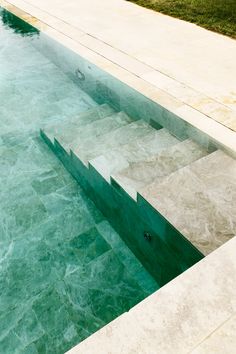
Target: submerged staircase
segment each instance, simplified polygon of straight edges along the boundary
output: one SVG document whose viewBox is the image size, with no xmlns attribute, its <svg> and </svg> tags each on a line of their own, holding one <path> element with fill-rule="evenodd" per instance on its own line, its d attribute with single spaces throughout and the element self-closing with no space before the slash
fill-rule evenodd
<svg viewBox="0 0 236 354">
<path fill-rule="evenodd" d="M 155 249 L 162 250 L 166 246 L 163 256 L 162 265 L 166 262 L 164 254 L 175 255 L 176 259 L 171 261 L 177 263 L 184 259 L 185 265 L 180 266 L 182 271 L 205 255 L 217 248 L 236 234 L 236 161 L 220 150 L 209 151 L 190 139 L 181 141 L 163 128 L 157 129 L 143 120 L 134 120 L 123 112 L 117 112 L 107 104 L 102 104 L 64 122 L 47 125 L 41 131 L 41 136 L 62 161 L 66 167 L 88 191 L 90 195 L 104 212 L 110 215 L 114 222 L 119 219 L 116 226 L 122 228 L 119 224 L 124 222 L 127 229 L 128 242 L 132 243 L 131 233 L 139 215 L 143 220 L 143 232 L 147 227 L 159 241 L 153 240 L 149 245 L 145 244 L 137 237 L 137 246 L 133 247 L 148 258 L 153 258 L 157 266 L 159 261 L 155 257 Z M 161 283 L 167 282 L 168 274 L 164 281 L 163 273 L 158 275 Z M 127 209 L 133 210 L 131 215 Z"/>
</svg>

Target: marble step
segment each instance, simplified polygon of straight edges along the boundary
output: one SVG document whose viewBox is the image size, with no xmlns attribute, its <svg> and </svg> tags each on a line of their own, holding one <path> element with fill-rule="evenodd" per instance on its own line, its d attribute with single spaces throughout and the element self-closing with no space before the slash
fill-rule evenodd
<svg viewBox="0 0 236 354">
<path fill-rule="evenodd" d="M 149 124 L 142 120 L 138 120 L 110 132 L 101 136 L 99 136 L 93 139 L 91 138 L 87 140 L 82 144 L 80 144 L 75 141 L 71 147 L 71 149 L 76 156 L 85 164 L 87 165 L 89 161 L 101 155 L 105 154 L 109 151 L 123 145 L 127 144 L 127 142 L 143 137 L 150 133 L 153 128 Z"/>
<path fill-rule="evenodd" d="M 104 118 L 95 121 L 85 126 L 81 126 L 75 127 L 74 126 L 70 127 L 57 136 L 57 140 L 61 142 L 63 146 L 67 151 L 72 150 L 74 146 L 78 147 L 79 146 L 84 146 L 83 142 L 91 141 L 93 147 L 94 145 L 95 139 L 101 136 L 108 134 L 117 129 L 125 126 L 131 123 L 132 119 L 127 115 L 123 112 L 119 112 Z"/>
<path fill-rule="evenodd" d="M 104 135 L 109 134 L 113 131 L 125 126 L 132 122 L 132 119 L 123 112 L 119 112 L 112 115 L 95 121 L 85 126 L 77 126 L 79 127 L 70 126 L 61 133 L 56 135 L 55 138 L 65 151 L 70 152 L 70 150 L 74 151 L 74 147 L 79 148 L 81 147 L 84 148 L 88 151 L 90 147 L 96 148 L 95 142 L 97 138 Z"/>
<path fill-rule="evenodd" d="M 126 168 L 119 172 L 112 175 L 112 182 L 114 186 L 121 187 L 133 198 L 137 199 L 137 191 L 139 191 L 154 180 L 160 182 L 167 176 L 173 172 L 207 155 L 208 151 L 193 141 L 189 139 L 164 149 L 155 155 L 147 157 L 142 161 L 132 163 Z"/>
<path fill-rule="evenodd" d="M 138 201 L 141 206 L 143 198 L 158 211 L 193 244 L 204 254 L 208 254 L 236 235 L 236 160 L 230 157 L 223 152 L 219 150 L 171 174 L 161 182 L 157 180 L 142 190 L 138 196 Z"/>
<path fill-rule="evenodd" d="M 96 158 L 90 161 L 90 163 L 109 183 L 111 175 L 116 173 L 128 167 L 132 164 L 137 163 L 143 161 L 164 149 L 173 145 L 179 143 L 179 140 L 168 132 L 165 128 L 157 130 L 151 127 L 149 133 L 127 144 L 123 145 L 111 150 Z"/>
<path fill-rule="evenodd" d="M 81 114 L 70 117 L 66 120 L 59 121 L 61 120 L 56 120 L 55 122 L 47 124 L 43 129 L 44 133 L 50 141 L 53 144 L 54 139 L 61 135 L 69 129 L 70 130 L 77 129 L 77 127 L 82 127 L 87 125 L 97 120 L 99 120 L 115 114 L 115 110 L 107 104 L 103 104 L 96 107 L 94 107 Z"/>
</svg>

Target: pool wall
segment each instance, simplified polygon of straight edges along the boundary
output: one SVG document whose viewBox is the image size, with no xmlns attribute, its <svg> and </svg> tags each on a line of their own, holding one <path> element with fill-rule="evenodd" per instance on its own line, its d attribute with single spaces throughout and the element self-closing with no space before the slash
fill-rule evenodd
<svg viewBox="0 0 236 354">
<path fill-rule="evenodd" d="M 58 19 L 55 22 L 55 17 L 43 12 L 27 3 L 22 2 L 14 4 L 5 0 L 0 0 L 1 6 L 36 28 L 40 31 L 40 38 L 35 45 L 47 56 L 70 75 L 74 76 L 74 69 L 77 70 L 79 66 L 84 75 L 87 82 L 83 82 L 83 87 L 87 87 L 90 93 L 100 96 L 96 91 L 96 80 L 106 87 L 108 96 L 114 94 L 112 92 L 121 93 L 121 97 L 116 100 L 116 104 L 128 113 L 132 116 L 132 112 L 136 111 L 136 115 L 147 120 L 146 114 L 153 114 L 152 119 L 163 126 L 167 128 L 179 138 L 182 131 L 186 129 L 185 136 L 191 137 L 192 139 L 210 149 L 215 146 L 226 152 L 236 158 L 236 145 L 235 132 L 229 129 L 195 107 L 188 104 L 183 100 L 171 94 L 168 90 L 160 89 L 158 85 L 150 83 L 140 76 L 140 70 L 144 68 L 140 61 L 141 68 L 137 66 L 138 62 L 130 57 L 128 61 L 124 53 L 117 51 L 118 58 L 112 58 L 103 46 L 99 50 L 99 43 L 104 44 L 88 34 Z M 136 107 L 130 107 L 129 100 L 133 99 Z M 89 88 L 87 84 L 90 77 L 92 86 Z M 86 39 L 92 40 L 91 44 L 87 44 Z M 128 91 L 129 97 L 122 95 Z M 111 52 L 114 56 L 113 48 L 111 47 Z M 93 77 L 91 77 L 91 68 L 93 71 Z M 184 84 L 181 88 L 185 89 Z"/>
<path fill-rule="evenodd" d="M 45 33 L 42 32 L 38 38 L 34 39 L 33 43 L 38 49 L 42 53 L 58 66 L 75 82 L 99 104 L 107 103 L 116 109 L 125 112 L 134 119 L 144 119 L 153 126 L 158 128 L 163 127 L 170 131 L 174 135 L 181 140 L 190 138 L 206 148 L 210 151 L 214 151 L 217 147 L 235 157 L 235 151 L 230 148 L 219 141 L 214 139 L 204 132 L 191 124 L 163 106 L 152 100 L 99 67 L 85 59 L 77 53 L 55 40 Z"/>
</svg>

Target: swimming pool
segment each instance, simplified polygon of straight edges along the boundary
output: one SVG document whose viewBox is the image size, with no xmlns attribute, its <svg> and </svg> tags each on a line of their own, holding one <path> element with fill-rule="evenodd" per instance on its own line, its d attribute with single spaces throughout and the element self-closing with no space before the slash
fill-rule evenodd
<svg viewBox="0 0 236 354">
<path fill-rule="evenodd" d="M 167 175 L 209 154 L 211 147 L 207 138 L 167 111 L 160 115 L 162 108 L 104 72 L 75 53 L 5 10 L 1 10 L 0 39 L 0 100 L 1 104 L 0 135 L 1 164 L 0 169 L 1 194 L 0 233 L 1 298 L 0 311 L 0 351 L 7 353 L 63 353 L 142 300 L 202 258 L 202 254 L 135 190 L 155 180 L 161 180 Z M 193 135 L 201 140 L 203 147 L 188 138 Z M 156 168 L 159 162 L 161 175 Z"/>
<path fill-rule="evenodd" d="M 22 353 L 62 353 L 131 307 L 157 289 L 158 285 L 124 243 L 105 218 L 39 137 L 39 130 L 43 122 L 62 120 L 69 116 L 84 112 L 97 104 L 51 62 L 41 54 L 32 45 L 33 36 L 38 36 L 37 31 L 27 28 L 25 32 L 21 30 L 24 24 L 1 9 L 0 40 L 0 99 L 1 103 L 0 136 L 0 180 L 1 184 L 0 245 L 0 352 L 5 354 Z M 14 28 L 9 28 L 9 22 Z"/>
</svg>

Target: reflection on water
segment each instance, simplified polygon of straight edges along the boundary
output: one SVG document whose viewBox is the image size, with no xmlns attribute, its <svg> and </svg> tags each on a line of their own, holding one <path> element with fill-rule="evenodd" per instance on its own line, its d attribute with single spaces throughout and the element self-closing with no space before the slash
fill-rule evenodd
<svg viewBox="0 0 236 354">
<path fill-rule="evenodd" d="M 11 13 L 4 9 L 0 9 L 0 15 L 3 25 L 6 27 L 13 29 L 15 33 L 18 33 L 22 35 L 23 36 L 32 36 L 36 34 L 39 34 L 39 31 L 35 28 L 33 27 L 29 24 L 17 17 Z"/>
</svg>

